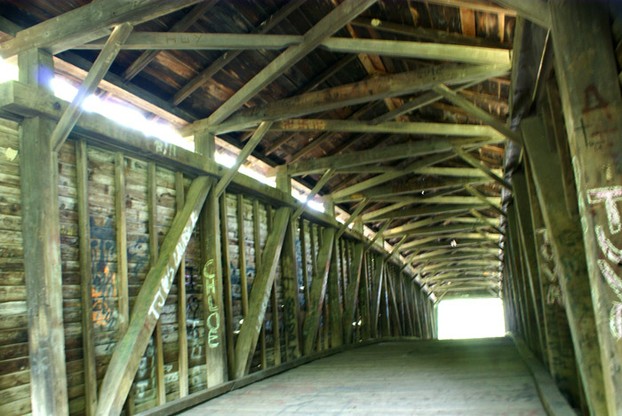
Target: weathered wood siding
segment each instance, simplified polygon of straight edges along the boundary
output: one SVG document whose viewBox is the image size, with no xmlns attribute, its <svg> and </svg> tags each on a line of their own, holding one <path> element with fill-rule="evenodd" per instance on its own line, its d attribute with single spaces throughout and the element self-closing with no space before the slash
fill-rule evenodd
<svg viewBox="0 0 622 416">
<path fill-rule="evenodd" d="M 187 191 L 192 178 L 184 176 L 179 187 L 179 172 L 131 153 L 110 150 L 86 143 L 86 158 L 80 158 L 80 142 L 73 139 L 63 145 L 58 156 L 58 184 L 67 384 L 70 414 L 87 414 L 86 387 L 101 383 L 117 344 L 126 330 L 137 295 L 180 206 L 181 190 Z M 410 311 L 415 317 L 431 311 L 415 310 L 414 296 L 420 291 L 397 265 L 385 261 L 386 254 L 364 249 L 358 283 L 352 269 L 362 243 L 346 233 L 336 240 L 313 350 L 322 351 L 382 335 L 432 337 L 433 327 L 414 326 L 404 315 Z M 124 410 L 125 414 L 134 414 L 182 398 L 182 385 L 187 385 L 189 394 L 207 389 L 207 339 L 200 237 L 198 226 L 190 239 L 183 264 L 183 281 L 175 280 L 159 318 L 159 323 L 141 359 Z M 19 415 L 31 412 L 30 367 L 46 363 L 29 363 L 27 309 L 21 227 L 18 124 L 0 119 L 0 414 Z M 250 373 L 277 366 L 299 357 L 304 343 L 304 323 L 312 308 L 311 289 L 313 278 L 321 273 L 318 257 L 326 241 L 324 230 L 330 225 L 316 223 L 303 215 L 293 221 L 293 261 L 296 271 L 292 278 L 284 278 L 285 254 L 280 258 L 257 347 L 252 356 Z M 256 196 L 227 192 L 220 197 L 225 320 L 224 325 L 230 369 L 237 336 L 249 307 L 249 296 L 278 207 Z M 82 208 L 88 216 L 89 235 L 81 236 L 80 217 Z M 79 172 L 87 183 L 85 201 L 80 209 Z M 90 275 L 90 303 L 85 308 L 81 296 Z M 95 380 L 89 380 L 85 368 L 90 358 L 94 360 Z M 89 253 L 80 253 L 80 237 L 87 237 Z M 185 313 L 185 328 L 180 327 L 180 307 Z M 92 350 L 84 346 L 89 332 L 92 340 Z M 354 293 L 355 304 L 348 306 L 348 293 Z M 351 322 L 342 315 L 349 307 L 352 312 Z M 185 298 L 179 298 L 180 284 L 184 286 Z M 81 260 L 90 259 L 88 266 L 81 266 Z M 85 321 L 93 328 L 85 333 Z M 377 330 L 374 310 L 379 316 Z"/>
</svg>

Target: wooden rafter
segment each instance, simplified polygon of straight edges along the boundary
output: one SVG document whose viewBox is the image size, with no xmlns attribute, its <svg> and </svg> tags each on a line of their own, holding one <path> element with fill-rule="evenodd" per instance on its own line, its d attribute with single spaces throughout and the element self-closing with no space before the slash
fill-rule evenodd
<svg viewBox="0 0 622 416">
<path fill-rule="evenodd" d="M 93 2 L 52 19 L 46 21 L 17 33 L 14 39 L 5 42 L 0 45 L 0 56 L 4 58 L 10 57 L 30 48 L 51 48 L 57 53 L 108 35 L 111 27 L 125 22 L 129 22 L 135 25 L 175 11 L 196 3 L 201 0 L 173 0 L 165 2 L 158 0 L 140 0 L 129 2 L 125 0 L 108 0 L 104 2 Z"/>
<path fill-rule="evenodd" d="M 133 28 L 132 24 L 124 23 L 115 28 L 106 43 L 106 45 L 99 55 L 71 103 L 63 113 L 50 138 L 53 150 L 58 151 L 69 135 L 75 125 L 83 110 L 82 105 L 86 99 L 94 92 L 113 62 L 117 55 L 123 42 L 127 39 Z"/>
<path fill-rule="evenodd" d="M 212 129 L 218 125 L 219 132 L 238 131 L 256 125 L 263 120 L 276 120 L 301 116 L 351 105 L 380 100 L 385 98 L 406 95 L 431 88 L 441 82 L 453 85 L 505 74 L 510 68 L 506 65 L 444 65 L 437 67 L 433 67 L 396 74 L 381 76 L 375 78 L 296 96 L 253 108 L 242 110 L 223 123 L 215 123 L 211 120 L 197 121 L 183 131 L 188 134 L 195 130 Z"/>
<path fill-rule="evenodd" d="M 368 8 L 375 0 L 346 0 L 325 17 L 304 35 L 304 41 L 297 45 L 291 46 L 249 81 L 204 121 L 206 125 L 216 125 L 221 123 L 266 86 L 282 74 L 286 70 L 305 56 L 314 49 L 326 38 L 338 30 L 346 23 Z"/>
</svg>

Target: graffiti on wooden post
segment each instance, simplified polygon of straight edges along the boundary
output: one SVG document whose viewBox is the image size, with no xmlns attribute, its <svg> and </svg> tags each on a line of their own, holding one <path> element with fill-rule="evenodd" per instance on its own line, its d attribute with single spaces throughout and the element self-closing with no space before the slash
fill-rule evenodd
<svg viewBox="0 0 622 416">
<path fill-rule="evenodd" d="M 596 239 L 599 247 L 606 259 L 598 259 L 597 263 L 603 277 L 610 288 L 616 295 L 619 301 L 614 301 L 610 311 L 609 321 L 611 334 L 617 339 L 622 339 L 622 279 L 619 277 L 610 263 L 617 266 L 622 265 L 622 250 L 617 247 L 607 236 L 605 229 L 602 225 L 598 224 L 595 228 Z M 613 235 L 620 233 L 622 229 L 620 215 L 616 202 L 622 199 L 622 187 L 617 186 L 615 187 L 595 188 L 588 191 L 588 202 L 593 205 L 604 203 L 608 222 L 608 230 Z"/>
<path fill-rule="evenodd" d="M 205 292 L 207 299 L 208 314 L 206 324 L 208 332 L 208 348 L 217 348 L 220 344 L 219 333 L 220 323 L 220 313 L 217 298 L 215 264 L 214 259 L 209 259 L 205 264 L 203 270 L 203 275 L 205 288 Z"/>
<path fill-rule="evenodd" d="M 148 314 L 152 316 L 154 320 L 160 319 L 159 318 L 161 310 L 165 303 L 168 294 L 171 288 L 178 267 L 190 239 L 197 220 L 197 215 L 193 212 L 176 245 L 172 257 L 172 261 L 169 261 L 167 265 L 164 273 L 160 281 L 160 284 L 149 309 Z"/>
</svg>

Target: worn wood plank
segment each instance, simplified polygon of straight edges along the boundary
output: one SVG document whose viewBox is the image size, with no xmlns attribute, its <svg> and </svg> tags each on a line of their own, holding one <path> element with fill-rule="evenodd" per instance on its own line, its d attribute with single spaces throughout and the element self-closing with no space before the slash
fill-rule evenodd
<svg viewBox="0 0 622 416">
<path fill-rule="evenodd" d="M 157 207 L 157 199 L 156 166 L 154 162 L 148 162 L 147 169 L 147 199 L 148 221 L 149 247 L 149 260 L 150 268 L 154 268 L 157 263 L 159 254 L 158 228 Z M 162 335 L 162 323 L 159 319 L 155 325 L 155 329 L 154 336 L 156 361 L 155 366 L 157 404 L 162 406 L 166 401 L 166 397 L 164 381 L 164 361 Z"/>
<path fill-rule="evenodd" d="M 115 59 L 120 49 L 121 44 L 123 44 L 133 29 L 132 25 L 128 23 L 123 23 L 115 28 L 94 63 L 84 80 L 80 86 L 76 95 L 71 103 L 64 111 L 52 133 L 50 140 L 55 151 L 58 151 L 69 135 L 75 125 L 83 110 L 82 104 L 96 89 L 98 85 L 105 75 Z"/>
<path fill-rule="evenodd" d="M 234 377 L 239 378 L 248 373 L 251 362 L 251 358 L 254 353 L 257 343 L 275 275 L 278 257 L 280 256 L 285 234 L 291 213 L 290 208 L 284 207 L 278 209 L 275 215 L 274 228 L 266 243 L 260 269 L 257 270 L 251 291 L 248 314 L 245 316 L 235 348 L 235 368 Z"/>
<path fill-rule="evenodd" d="M 606 5 L 556 0 L 549 3 L 552 25 L 551 32 L 555 54 L 555 71 L 559 86 L 569 145 L 575 171 L 575 176 L 591 290 L 595 300 L 596 328 L 600 343 L 601 355 L 611 362 L 620 362 L 622 358 L 622 321 L 621 268 L 616 253 L 622 242 L 617 204 L 622 180 L 622 173 L 614 168 L 622 151 L 622 144 L 619 139 L 622 123 L 619 114 L 622 104 L 622 95 L 619 88 L 612 88 L 618 81 L 618 73 L 613 50 L 609 20 L 609 11 Z M 603 363 L 603 370 L 607 407 L 610 414 L 622 413 L 622 368 Z"/>
<path fill-rule="evenodd" d="M 31 370 L 31 403 L 33 415 L 55 414 L 62 415 L 69 414 L 65 360 L 62 295 L 58 190 L 58 162 L 48 140 L 53 127 L 50 122 L 39 117 L 26 119 L 22 124 L 19 144 L 21 195 L 22 233 L 24 252 L 24 269 L 28 307 L 28 329 L 29 359 Z M 19 55 L 20 79 L 35 86 L 46 80 L 40 78 L 45 69 L 53 72 L 53 66 L 49 55 L 34 49 Z"/>
<path fill-rule="evenodd" d="M 310 298 L 308 305 L 307 314 L 304 321 L 303 333 L 304 341 L 304 354 L 310 354 L 314 348 L 320 321 L 320 316 L 324 301 L 326 290 L 331 257 L 333 254 L 333 242 L 335 239 L 335 230 L 331 228 L 327 228 L 323 230 L 322 243 L 317 258 L 317 267 L 314 271 L 313 277 L 311 281 Z"/>
<path fill-rule="evenodd" d="M 216 197 L 219 197 L 225 190 L 240 167 L 246 160 L 265 135 L 270 130 L 272 122 L 262 122 L 256 130 L 249 141 L 245 145 L 243 149 L 241 150 L 234 163 L 221 178 L 216 185 L 214 190 Z"/>
<path fill-rule="evenodd" d="M 551 238 L 551 243 L 556 259 L 556 265 L 560 268 L 559 281 L 561 288 L 579 371 L 585 389 L 588 406 L 596 413 L 606 413 L 602 368 L 598 339 L 594 335 L 596 325 L 586 261 L 583 249 L 580 219 L 570 215 L 571 210 L 567 209 L 562 182 L 560 154 L 551 150 L 556 146 L 548 146 L 543 124 L 537 117 L 522 120 L 521 125 L 530 163 L 533 167 L 533 176 L 544 221 Z"/>
<path fill-rule="evenodd" d="M 221 249 L 222 245 L 221 241 L 220 226 L 219 199 L 232 175 L 230 170 L 218 183 L 214 182 L 212 191 L 208 196 L 200 218 L 201 242 L 201 253 L 203 288 L 203 305 L 205 328 L 205 353 L 207 373 L 207 386 L 212 387 L 228 380 L 228 368 L 226 354 L 223 295 L 223 275 Z M 204 132 L 195 135 L 196 151 L 210 159 L 214 158 L 216 145 L 214 135 Z M 218 187 L 222 182 L 224 185 L 220 193 Z"/>
<path fill-rule="evenodd" d="M 187 305 L 186 285 L 185 281 L 186 267 L 186 263 L 185 256 L 182 256 L 177 274 L 177 312 L 178 360 L 179 397 L 182 398 L 188 395 L 188 356 L 187 317 L 186 311 Z M 175 188 L 176 210 L 181 211 L 185 203 L 185 194 L 184 177 L 181 172 L 176 172 L 175 177 Z"/>
<path fill-rule="evenodd" d="M 236 131 L 257 125 L 262 121 L 283 119 L 302 116 L 347 106 L 369 102 L 402 95 L 410 94 L 430 88 L 441 82 L 452 85 L 505 74 L 510 68 L 506 65 L 445 65 L 437 67 L 432 67 L 396 74 L 380 76 L 366 80 L 313 92 L 306 93 L 249 109 L 241 110 L 225 122 L 218 123 L 198 121 L 182 131 L 189 133 L 193 131 L 211 127 L 219 124 L 218 129 L 222 131 Z"/>
<path fill-rule="evenodd" d="M 286 351 L 285 357 L 288 362 L 297 359 L 301 356 L 300 331 L 300 322 L 299 315 L 300 305 L 299 298 L 298 269 L 296 247 L 296 228 L 298 221 L 297 211 L 292 216 L 287 228 L 283 245 L 281 260 L 281 280 L 283 292 L 283 323 Z M 291 177 L 281 170 L 277 172 L 276 183 L 278 188 L 287 194 L 291 194 Z M 306 270 L 305 265 L 302 270 Z"/>
<path fill-rule="evenodd" d="M 353 330 L 353 322 L 356 306 L 358 302 L 359 288 L 363 263 L 364 253 L 364 244 L 356 244 L 354 247 L 353 253 L 349 267 L 349 273 L 348 284 L 344 291 L 344 312 L 343 317 L 344 339 L 345 343 L 348 344 L 353 342 L 352 336 Z"/>
<path fill-rule="evenodd" d="M 221 244 L 223 271 L 223 300 L 225 317 L 224 328 L 226 339 L 227 361 L 228 375 L 233 373 L 234 354 L 233 311 L 232 283 L 231 279 L 232 273 L 230 264 L 231 260 L 229 246 L 227 194 L 223 194 L 220 199 L 220 216 L 221 235 L 223 239 Z"/>
<path fill-rule="evenodd" d="M 202 207 L 211 186 L 209 178 L 201 177 L 194 180 L 188 192 L 187 201 L 183 208 L 175 218 L 163 242 L 157 262 L 147 275 L 134 304 L 131 321 L 126 333 L 118 343 L 112 356 L 101 387 L 97 414 L 119 414 L 130 388 L 141 357 L 145 350 L 165 302 L 180 261 L 188 243 Z"/>
<path fill-rule="evenodd" d="M 115 155 L 115 219 L 117 251 L 117 278 L 119 302 L 119 330 L 121 334 L 124 334 L 129 323 L 130 314 L 129 307 L 128 274 L 127 241 L 127 223 L 126 200 L 125 158 L 122 153 L 118 152 Z"/>
<path fill-rule="evenodd" d="M 76 170 L 79 235 L 81 283 L 82 321 L 82 333 L 84 368 L 84 390 L 85 410 L 86 416 L 94 416 L 97 404 L 97 381 L 94 338 L 92 316 L 90 312 L 92 308 L 92 284 L 93 280 L 92 271 L 91 246 L 91 238 L 88 201 L 88 167 L 86 142 L 82 140 L 76 144 Z"/>
<path fill-rule="evenodd" d="M 396 122 L 392 121 L 380 122 L 367 122 L 358 120 L 306 119 L 290 119 L 282 121 L 274 122 L 271 127 L 271 131 L 326 131 L 360 133 L 371 133 L 437 135 L 460 137 L 501 137 L 494 129 L 489 126 L 466 124 L 434 123 L 414 122 Z M 228 131 L 221 131 L 217 125 L 214 129 L 216 133 L 225 133 Z"/>
<path fill-rule="evenodd" d="M 410 142 L 403 144 L 388 146 L 378 149 L 374 149 L 350 152 L 342 155 L 337 155 L 297 162 L 287 165 L 287 173 L 294 176 L 323 172 L 327 169 L 334 168 L 335 166 L 346 167 L 358 166 L 413 157 L 442 153 L 452 151 L 453 141 L 440 139 L 420 142 Z M 352 193 L 341 192 L 333 194 L 333 198 L 338 198 Z M 428 166 L 428 164 L 418 160 L 416 167 Z M 484 138 L 475 138 L 471 139 L 459 139 L 462 140 L 480 140 L 484 141 Z M 435 158 L 430 160 L 435 163 L 440 159 Z M 398 173 L 389 172 L 394 175 Z M 361 190 L 357 188 L 354 192 Z M 374 186 L 379 183 L 374 182 Z"/>
</svg>

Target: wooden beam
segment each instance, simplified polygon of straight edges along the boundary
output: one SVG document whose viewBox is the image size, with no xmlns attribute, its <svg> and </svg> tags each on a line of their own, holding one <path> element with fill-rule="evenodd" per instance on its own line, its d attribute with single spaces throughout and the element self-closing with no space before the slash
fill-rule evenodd
<svg viewBox="0 0 622 416">
<path fill-rule="evenodd" d="M 338 155 L 292 163 L 287 165 L 287 173 L 293 176 L 298 176 L 313 173 L 318 173 L 337 166 L 342 167 L 351 167 L 421 156 L 447 152 L 452 150 L 454 141 L 440 139 L 432 141 L 410 141 L 404 144 L 383 147 L 360 151 L 351 152 L 343 155 Z M 339 199 L 345 192 L 343 191 L 333 193 L 333 198 Z M 444 160 L 440 155 L 435 155 L 434 164 Z M 482 140 L 484 139 L 474 138 L 476 139 L 461 139 L 467 141 Z M 390 172 L 395 176 L 399 172 Z M 416 167 L 421 167 L 419 162 Z M 407 169 L 411 171 L 415 169 Z"/>
<path fill-rule="evenodd" d="M 119 330 L 120 334 L 124 334 L 129 323 L 130 315 L 129 309 L 128 270 L 127 245 L 127 229 L 126 196 L 125 159 L 121 152 L 115 153 L 115 217 L 117 260 L 117 268 L 116 277 L 117 281 Z M 79 147 L 84 141 L 80 141 Z M 87 147 L 84 147 L 85 152 Z"/>
<path fill-rule="evenodd" d="M 225 190 L 242 164 L 248 157 L 270 129 L 272 122 L 262 122 L 251 138 L 240 152 L 234 163 L 220 179 L 215 187 L 216 196 L 219 197 Z"/>
<path fill-rule="evenodd" d="M 536 117 L 522 120 L 521 126 L 528 156 L 531 165 L 537 193 L 545 224 L 551 238 L 551 242 L 557 265 L 560 269 L 559 282 L 563 295 L 563 300 L 577 360 L 577 367 L 585 389 L 588 405 L 594 414 L 607 414 L 604 383 L 599 340 L 594 335 L 597 325 L 591 293 L 591 288 L 585 256 L 580 217 L 571 215 L 567 206 L 562 179 L 561 157 L 554 146 L 549 146 L 542 121 Z"/>
<path fill-rule="evenodd" d="M 421 122 L 388 122 L 378 123 L 355 120 L 313 119 L 289 119 L 282 121 L 274 122 L 272 126 L 271 130 L 276 132 L 283 131 L 324 131 L 358 133 L 375 133 L 421 135 L 440 135 L 458 137 L 497 137 L 501 140 L 501 136 L 493 129 L 488 126 L 477 125 Z M 227 133 L 229 131 L 221 131 L 217 126 L 212 130 L 217 134 Z"/>
<path fill-rule="evenodd" d="M 189 386 L 188 371 L 188 350 L 186 322 L 187 317 L 186 310 L 187 305 L 186 300 L 186 284 L 185 279 L 186 267 L 185 256 L 182 256 L 177 275 L 177 295 L 178 299 L 177 304 L 178 344 L 178 366 L 179 388 L 179 396 L 182 398 L 188 395 Z M 176 210 L 181 211 L 185 203 L 184 175 L 180 172 L 176 172 L 175 177 L 175 188 Z"/>
<path fill-rule="evenodd" d="M 399 195 L 422 194 L 443 190 L 460 189 L 465 185 L 483 184 L 490 183 L 490 179 L 481 177 L 461 178 L 455 178 L 447 180 L 442 180 L 426 178 L 426 180 L 420 177 L 401 182 L 394 182 L 390 185 L 383 185 L 368 189 L 360 194 L 354 194 L 345 198 L 335 199 L 335 203 L 351 202 L 367 198 L 371 200 L 378 201 L 386 197 L 388 198 Z"/>
<path fill-rule="evenodd" d="M 359 17 L 351 22 L 352 25 L 366 28 L 371 30 L 395 34 L 436 43 L 464 45 L 471 46 L 483 46 L 497 48 L 508 49 L 511 45 L 505 42 L 482 38 L 474 36 L 463 35 L 458 33 L 450 32 L 444 30 L 430 29 L 419 26 L 406 25 L 382 20 L 375 18 L 372 19 Z"/>
<path fill-rule="evenodd" d="M 401 58 L 438 60 L 478 64 L 497 64 L 510 65 L 510 55 L 508 50 L 474 46 L 462 46 L 437 43 L 372 39 L 355 39 L 339 37 L 321 39 L 316 45 L 333 53 L 368 54 Z M 228 50 L 282 49 L 301 45 L 307 40 L 307 35 L 283 35 L 220 33 L 185 33 L 137 32 L 129 37 L 128 41 L 123 45 L 123 49 L 130 50 Z M 101 49 L 102 42 L 91 42 L 74 49 Z"/>
<path fill-rule="evenodd" d="M 193 230 L 204 202 L 211 187 L 209 177 L 200 177 L 194 180 L 188 192 L 186 203 L 181 211 L 176 216 L 163 242 L 156 265 L 149 270 L 134 304 L 131 320 L 127 332 L 117 344 L 102 383 L 97 410 L 97 414 L 120 414 L 122 407 L 130 388 L 141 358 L 147 346 L 152 333 L 158 320 L 176 272 Z"/>
<path fill-rule="evenodd" d="M 327 15 L 304 35 L 304 42 L 290 47 L 269 64 L 249 81 L 205 120 L 206 125 L 216 125 L 222 122 L 276 78 L 318 46 L 321 41 L 338 30 L 346 23 L 368 8 L 375 0 L 346 0 Z"/>
<path fill-rule="evenodd" d="M 19 144 L 21 197 L 22 242 L 24 253 L 24 276 L 25 280 L 28 322 L 28 344 L 30 372 L 31 409 L 33 414 L 40 415 L 54 414 L 65 415 L 69 413 L 68 402 L 63 319 L 63 301 L 58 190 L 58 164 L 56 152 L 52 151 L 49 139 L 53 126 L 49 121 L 41 117 L 33 117 L 22 121 Z M 44 72 L 53 73 L 52 57 L 36 48 L 18 55 L 19 75 L 21 80 L 36 86 L 44 86 L 42 76 Z"/>
<path fill-rule="evenodd" d="M 274 227 L 267 240 L 261 262 L 261 268 L 257 270 L 250 293 L 248 313 L 244 316 L 244 320 L 239 333 L 235 348 L 234 378 L 240 378 L 247 374 L 251 364 L 251 360 L 256 348 L 274 280 L 277 267 L 291 213 L 290 208 L 284 207 L 276 211 L 274 222 Z"/>
<path fill-rule="evenodd" d="M 157 214 L 157 203 L 158 199 L 157 190 L 157 185 L 156 164 L 152 161 L 147 162 L 147 213 L 148 219 L 147 224 L 149 240 L 149 265 L 150 269 L 156 265 L 159 254 L 158 221 Z M 156 401 L 157 405 L 163 405 L 166 401 L 166 394 L 164 378 L 164 358 L 163 345 L 162 322 L 157 320 L 154 330 L 153 338 L 155 346 L 155 381 Z"/>
<path fill-rule="evenodd" d="M 511 130 L 502 122 L 489 113 L 479 107 L 446 86 L 447 85 L 440 84 L 434 87 L 433 86 L 433 91 L 442 96 L 446 99 L 464 110 L 469 114 L 479 119 L 496 130 L 501 134 L 511 140 L 521 145 L 522 141 L 519 133 L 517 133 Z"/>
<path fill-rule="evenodd" d="M 470 185 L 466 185 L 464 189 L 477 199 L 487 204 L 492 208 L 498 213 L 503 216 L 505 216 L 505 212 L 499 207 L 501 202 L 499 198 L 499 203 L 492 200 Z"/>
<path fill-rule="evenodd" d="M 551 14 L 546 1 L 538 0 L 494 0 L 494 2 L 516 12 L 519 15 L 545 28 L 551 28 Z"/>
<path fill-rule="evenodd" d="M 69 106 L 62 115 L 50 138 L 53 150 L 58 151 L 71 132 L 83 110 L 82 105 L 86 99 L 94 92 L 115 59 L 120 49 L 121 44 L 127 39 L 133 28 L 132 24 L 124 23 L 115 28 L 98 57 L 79 88 L 75 97 Z"/>
<path fill-rule="evenodd" d="M 352 212 L 345 222 L 342 224 L 337 232 L 336 238 L 340 238 L 343 234 L 349 227 L 359 216 L 367 204 L 369 200 L 362 200 L 357 206 L 354 212 Z"/>
<path fill-rule="evenodd" d="M 402 235 L 406 232 L 409 232 L 419 228 L 431 225 L 449 219 L 456 217 L 454 213 L 450 213 L 448 214 L 438 215 L 434 215 L 429 218 L 407 223 L 391 229 L 385 231 L 384 236 L 385 238 L 389 238 L 394 237 L 398 235 Z"/>
<path fill-rule="evenodd" d="M 292 218 L 295 220 L 300 216 L 309 200 L 312 200 L 328 182 L 334 174 L 334 170 L 329 168 L 322 176 L 302 202 L 302 204 L 294 213 Z M 292 178 L 288 176 L 291 179 Z"/>
<path fill-rule="evenodd" d="M 331 38 L 322 42 L 322 46 L 332 52 L 351 53 L 365 53 L 404 58 L 438 60 L 460 62 L 476 64 L 494 64 L 509 65 L 510 56 L 508 50 L 461 45 L 452 45 L 441 43 L 381 40 L 375 39 L 363 39 Z"/>
<path fill-rule="evenodd" d="M 177 106 L 195 91 L 210 80 L 219 71 L 235 59 L 243 50 L 228 51 L 217 58 L 211 64 L 185 85 L 173 96 L 173 104 Z M 259 24 L 251 33 L 267 33 L 294 11 L 298 9 L 307 0 L 294 0 L 289 2 L 275 13 Z"/>
<path fill-rule="evenodd" d="M 169 32 L 183 32 L 189 28 L 198 20 L 211 8 L 216 4 L 218 0 L 207 0 L 195 5 L 185 16 L 170 27 Z M 152 61 L 156 57 L 160 50 L 154 51 L 145 51 L 135 60 L 128 67 L 123 73 L 123 79 L 126 81 L 130 81 Z"/>
<path fill-rule="evenodd" d="M 512 192 L 512 185 L 504 179 L 499 176 L 484 164 L 473 157 L 459 146 L 455 146 L 454 151 L 459 157 L 472 166 L 482 171 L 482 172 L 508 190 Z"/>
<path fill-rule="evenodd" d="M 430 88 L 441 82 L 448 84 L 457 84 L 505 74 L 510 68 L 506 65 L 444 65 L 425 68 L 413 71 L 376 77 L 362 81 L 318 91 L 303 94 L 249 109 L 241 110 L 224 123 L 205 120 L 197 121 L 182 131 L 189 136 L 194 130 L 209 129 L 220 124 L 219 130 L 236 131 L 258 124 L 261 120 L 276 120 L 297 117 L 352 105 L 364 103 L 409 94 Z"/>
<path fill-rule="evenodd" d="M 616 168 L 618 155 L 622 153 L 622 143 L 619 139 L 622 125 L 618 110 L 622 107 L 622 95 L 618 86 L 618 73 L 613 50 L 608 8 L 606 4 L 556 0 L 549 2 L 552 25 L 551 32 L 555 54 L 555 73 L 558 81 L 572 162 L 574 168 L 585 249 L 596 317 L 596 331 L 599 337 L 603 367 L 608 414 L 622 414 L 622 371 L 610 363 L 622 362 L 622 270 L 616 254 L 622 245 L 622 238 L 618 203 L 622 180 L 622 172 Z"/>
<path fill-rule="evenodd" d="M 349 268 L 348 284 L 346 288 L 344 288 L 344 311 L 343 318 L 344 340 L 347 345 L 353 342 L 352 337 L 353 329 L 352 324 L 358 300 L 359 288 L 364 255 L 364 245 L 360 243 L 355 244 Z"/>
<path fill-rule="evenodd" d="M 374 122 L 382 122 L 392 120 L 421 108 L 425 107 L 442 99 L 443 97 L 439 94 L 433 91 L 428 91 L 406 102 L 402 105 L 374 119 Z M 453 90 L 455 91 L 459 91 L 472 86 L 479 84 L 489 77 L 488 76 L 478 79 L 460 85 Z"/>
<path fill-rule="evenodd" d="M 206 377 L 208 388 L 224 383 L 228 380 L 227 349 L 225 327 L 223 275 L 222 257 L 221 246 L 220 209 L 218 187 L 220 183 L 216 184 L 216 179 L 212 179 L 213 191 L 208 195 L 199 219 L 201 240 L 201 268 L 203 309 L 205 326 L 204 331 L 205 360 L 207 372 Z M 195 135 L 195 151 L 213 160 L 216 146 L 214 135 L 206 132 L 202 132 Z M 228 175 L 224 174 L 221 181 Z M 229 244 L 227 239 L 224 244 Z"/>
<path fill-rule="evenodd" d="M 309 306 L 304 322 L 303 329 L 304 348 L 303 349 L 305 355 L 309 354 L 314 350 L 325 296 L 331 259 L 333 252 L 335 237 L 335 230 L 332 228 L 327 228 L 323 230 L 322 241 L 319 252 L 317 256 L 317 266 L 311 281 L 311 288 Z"/>
<path fill-rule="evenodd" d="M 111 0 L 104 3 L 93 2 L 59 16 L 18 32 L 14 38 L 0 45 L 0 57 L 7 58 L 31 48 L 54 48 L 54 52 L 60 52 L 109 34 L 109 27 L 126 22 L 130 22 L 135 25 L 178 10 L 198 2 L 200 0 L 175 0 L 164 2 L 157 0 L 140 0 L 129 2 L 122 0 Z"/>
<path fill-rule="evenodd" d="M 90 222 L 88 204 L 88 167 L 87 148 L 85 140 L 80 140 L 76 145 L 76 184 L 78 217 L 80 258 L 82 320 L 82 333 L 84 368 L 85 412 L 87 416 L 94 416 L 97 404 L 97 380 L 95 350 L 95 345 L 92 314 L 90 312 L 93 306 L 92 291 L 93 275 L 92 271 L 91 240 Z"/>
<path fill-rule="evenodd" d="M 457 177 L 476 177 L 489 176 L 479 168 L 439 167 L 423 167 L 412 172 L 421 175 L 444 176 Z M 503 172 L 499 169 L 490 169 L 493 174 L 499 175 Z"/>
</svg>

